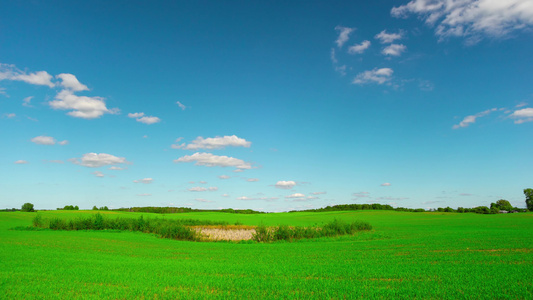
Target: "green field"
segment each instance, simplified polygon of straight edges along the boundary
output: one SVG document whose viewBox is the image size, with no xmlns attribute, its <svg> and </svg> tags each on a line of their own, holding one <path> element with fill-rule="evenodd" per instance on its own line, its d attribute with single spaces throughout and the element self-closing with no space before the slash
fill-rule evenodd
<svg viewBox="0 0 533 300">
<path fill-rule="evenodd" d="M 103 298 L 130 299 L 269 298 L 286 298 L 351 299 L 355 298 L 456 299 L 533 299 L 533 213 L 485 215 L 449 213 L 413 213 L 389 211 L 352 211 L 347 212 L 299 213 L 285 213 L 250 215 L 219 213 L 164 214 L 164 218 L 180 218 L 218 220 L 249 225 L 286 225 L 310 226 L 336 219 L 367 221 L 373 226 L 373 230 L 342 237 L 272 243 L 188 242 L 158 238 L 154 235 L 135 232 L 101 231 L 23 231 L 10 229 L 19 226 L 29 226 L 36 213 L 0 212 L 0 299 L 76 299 L 99 299 Z M 45 217 L 74 218 L 81 215 L 96 213 L 92 211 L 48 211 L 38 213 Z M 109 212 L 105 215 L 137 218 L 141 213 Z M 162 217 L 158 215 L 143 213 L 144 218 Z"/>
</svg>

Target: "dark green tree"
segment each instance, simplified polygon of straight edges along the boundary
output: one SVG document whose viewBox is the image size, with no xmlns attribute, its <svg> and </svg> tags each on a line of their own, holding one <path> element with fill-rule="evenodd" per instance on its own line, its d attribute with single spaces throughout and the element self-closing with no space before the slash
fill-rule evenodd
<svg viewBox="0 0 533 300">
<path fill-rule="evenodd" d="M 34 205 L 30 203 L 24 203 L 21 208 L 21 211 L 26 212 L 33 212 L 34 210 Z"/>
<path fill-rule="evenodd" d="M 93 206 L 92 210 L 97 210 L 99 209 L 95 206 Z"/>
<path fill-rule="evenodd" d="M 524 190 L 524 194 L 526 198 L 526 206 L 529 211 L 533 211 L 533 189 L 529 188 L 525 189 Z"/>
</svg>

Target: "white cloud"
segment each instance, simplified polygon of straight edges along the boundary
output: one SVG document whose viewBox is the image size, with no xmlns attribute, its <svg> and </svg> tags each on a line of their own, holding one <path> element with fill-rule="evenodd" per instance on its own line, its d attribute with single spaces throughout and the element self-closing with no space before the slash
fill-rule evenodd
<svg viewBox="0 0 533 300">
<path fill-rule="evenodd" d="M 477 118 L 485 116 L 491 113 L 492 112 L 497 110 L 497 108 L 493 108 L 473 115 L 466 116 L 460 123 L 455 125 L 451 128 L 456 129 L 467 127 L 471 124 L 475 123 L 475 122 Z"/>
<path fill-rule="evenodd" d="M 305 195 L 300 193 L 296 193 L 292 194 L 288 196 L 284 197 L 287 198 L 291 199 L 298 198 L 305 198 Z"/>
<path fill-rule="evenodd" d="M 187 107 L 179 101 L 177 101 L 176 104 L 183 110 L 185 110 Z"/>
<path fill-rule="evenodd" d="M 313 192 L 310 194 L 314 195 L 318 195 L 327 194 L 327 192 Z"/>
<path fill-rule="evenodd" d="M 100 171 L 96 171 L 91 173 L 95 175 L 95 176 L 101 178 L 106 176 L 101 172 Z"/>
<path fill-rule="evenodd" d="M 208 190 L 211 191 L 218 191 L 218 187 L 209 187 Z"/>
<path fill-rule="evenodd" d="M 126 168 L 114 166 L 112 166 L 107 169 L 112 170 L 123 170 Z"/>
<path fill-rule="evenodd" d="M 337 64 L 338 62 L 337 58 L 336 57 L 335 49 L 333 48 L 331 48 L 330 57 L 331 60 L 333 64 Z"/>
<path fill-rule="evenodd" d="M 372 70 L 365 71 L 359 74 L 354 78 L 353 83 L 362 85 L 363 84 L 373 83 L 382 84 L 390 80 L 393 73 L 393 70 L 389 68 L 382 68 L 378 69 L 376 68 Z"/>
<path fill-rule="evenodd" d="M 207 188 L 201 187 L 192 187 L 188 189 L 188 191 L 195 192 L 202 192 L 207 191 Z"/>
<path fill-rule="evenodd" d="M 16 114 L 14 113 L 7 113 L 3 115 L 8 118 L 12 118 L 16 117 Z"/>
<path fill-rule="evenodd" d="M 53 145 L 57 142 L 56 141 L 53 137 L 47 136 L 39 136 L 32 138 L 31 141 L 36 144 L 45 145 Z"/>
<path fill-rule="evenodd" d="M 195 201 L 205 203 L 211 203 L 215 201 L 213 201 L 208 200 L 201 198 L 196 198 Z"/>
<path fill-rule="evenodd" d="M 402 30 L 397 33 L 387 33 L 386 30 L 383 30 L 383 31 L 376 35 L 375 38 L 376 39 L 377 39 L 383 44 L 387 43 L 391 43 L 402 38 L 403 36 Z"/>
<path fill-rule="evenodd" d="M 516 124 L 520 124 L 533 121 L 533 108 L 525 108 L 523 109 L 517 110 L 513 112 L 510 116 L 512 118 L 517 119 L 513 122 Z"/>
<path fill-rule="evenodd" d="M 213 138 L 204 138 L 200 136 L 198 137 L 189 144 L 184 143 L 180 145 L 176 144 L 171 145 L 172 148 L 177 149 L 195 150 L 200 149 L 220 149 L 231 146 L 232 147 L 244 147 L 249 148 L 252 143 L 236 136 L 235 134 L 231 136 L 227 136 L 221 137 L 217 136 Z M 176 141 L 179 142 L 180 138 Z"/>
<path fill-rule="evenodd" d="M 229 197 L 229 195 L 227 194 L 223 194 L 220 196 L 225 197 Z"/>
<path fill-rule="evenodd" d="M 75 92 L 76 91 L 82 91 L 89 90 L 87 86 L 79 82 L 77 78 L 72 74 L 63 73 L 58 75 L 55 77 L 61 79 L 61 81 L 60 85 L 64 88 Z"/>
<path fill-rule="evenodd" d="M 196 165 L 211 167 L 234 167 L 240 170 L 247 169 L 251 169 L 252 167 L 251 163 L 235 158 L 226 156 L 220 156 L 214 155 L 210 153 L 201 153 L 197 152 L 192 155 L 187 155 L 174 160 L 175 163 L 188 162 L 196 162 Z"/>
<path fill-rule="evenodd" d="M 13 163 L 17 164 L 28 164 L 29 162 L 25 160 L 18 160 Z"/>
<path fill-rule="evenodd" d="M 533 2 L 530 0 L 435 0 L 431 1 L 425 0 L 413 0 L 406 4 L 392 8 L 391 12 L 392 16 L 405 18 L 410 14 L 417 14 L 430 26 L 436 26 L 435 34 L 442 38 L 453 36 L 461 37 L 465 37 L 472 43 L 477 41 L 485 36 L 494 37 L 505 37 L 512 31 L 524 29 L 533 25 Z"/>
<path fill-rule="evenodd" d="M 115 114 L 119 111 L 116 109 L 108 109 L 104 101 L 104 98 L 98 97 L 77 96 L 70 90 L 63 90 L 56 95 L 55 100 L 48 102 L 51 107 L 55 109 L 68 110 L 74 110 L 66 114 L 74 117 L 90 119 L 101 117 L 104 113 Z"/>
<path fill-rule="evenodd" d="M 339 31 L 339 35 L 336 41 L 338 47 L 341 48 L 346 41 L 348 41 L 350 33 L 355 30 L 355 28 L 351 28 L 339 26 L 337 26 L 336 25 L 335 30 Z"/>
<path fill-rule="evenodd" d="M 28 107 L 33 107 L 30 103 L 33 98 L 33 96 L 28 96 L 30 97 L 27 97 L 23 99 L 23 104 L 21 105 Z"/>
<path fill-rule="evenodd" d="M 256 178 L 249 178 L 245 181 L 252 182 L 257 182 L 260 180 Z"/>
<path fill-rule="evenodd" d="M 117 157 L 109 154 L 103 153 L 98 154 L 96 153 L 86 153 L 80 158 L 74 158 L 70 160 L 72 163 L 84 166 L 93 168 L 105 166 L 110 165 L 117 165 L 121 164 L 128 163 L 124 157 Z"/>
<path fill-rule="evenodd" d="M 137 194 L 137 196 L 146 197 L 147 196 L 151 196 L 153 195 L 148 193 L 145 193 L 141 194 Z"/>
<path fill-rule="evenodd" d="M 406 46 L 402 44 L 391 44 L 383 49 L 381 53 L 384 55 L 399 56 L 404 52 L 406 51 Z"/>
<path fill-rule="evenodd" d="M 275 185 L 276 188 L 283 189 L 292 189 L 297 183 L 294 181 L 278 181 Z"/>
<path fill-rule="evenodd" d="M 157 123 L 161 121 L 160 118 L 152 116 L 144 116 L 146 115 L 142 112 L 138 113 L 130 113 L 129 112 L 128 117 L 133 118 L 135 118 L 137 122 L 139 122 L 150 125 L 151 124 Z"/>
<path fill-rule="evenodd" d="M 69 143 L 68 140 L 64 140 L 57 143 L 60 145 L 67 145 Z"/>
<path fill-rule="evenodd" d="M 14 65 L 4 64 L 0 64 L 0 80 L 9 80 L 22 81 L 30 84 L 37 85 L 45 85 L 52 88 L 56 85 L 51 82 L 52 76 L 45 71 L 40 71 L 33 73 L 28 74 L 18 69 Z"/>
<path fill-rule="evenodd" d="M 218 178 L 223 179 L 227 179 L 232 178 L 230 176 L 226 175 L 222 175 L 218 176 Z"/>
<path fill-rule="evenodd" d="M 360 54 L 370 47 L 371 43 L 370 41 L 366 40 L 361 43 L 362 44 L 357 44 L 352 46 L 348 48 L 348 53 L 353 54 Z"/>
<path fill-rule="evenodd" d="M 133 180 L 134 183 L 136 183 L 151 184 L 153 181 L 153 179 L 151 178 L 143 178 L 145 179 Z"/>
<path fill-rule="evenodd" d="M 238 200 L 242 200 L 246 201 L 251 200 L 257 200 L 257 198 L 251 198 L 246 196 L 242 196 L 235 199 Z"/>
<path fill-rule="evenodd" d="M 387 183 L 382 183 L 381 186 L 391 186 L 391 183 L 385 182 Z"/>
<path fill-rule="evenodd" d="M 369 192 L 357 192 L 359 193 L 354 193 L 353 196 L 357 198 L 366 198 L 370 197 Z"/>
<path fill-rule="evenodd" d="M 64 161 L 60 160 L 52 160 L 48 161 L 49 163 L 64 164 Z"/>
</svg>

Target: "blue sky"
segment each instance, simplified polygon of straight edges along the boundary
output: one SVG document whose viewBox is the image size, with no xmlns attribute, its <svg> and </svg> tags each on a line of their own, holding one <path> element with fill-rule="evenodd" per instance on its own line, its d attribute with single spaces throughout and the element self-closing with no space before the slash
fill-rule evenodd
<svg viewBox="0 0 533 300">
<path fill-rule="evenodd" d="M 525 207 L 522 190 L 532 186 L 533 144 L 533 4 L 529 0 L 384 1 L 294 1 L 175 1 L 3 1 L 0 8 L 0 208 L 20 207 L 25 202 L 34 203 L 37 209 L 52 209 L 66 205 L 122 207 L 141 206 L 183 206 L 197 208 L 249 208 L 268 211 L 283 211 L 349 203 L 377 203 L 416 208 L 487 206 L 503 197 L 518 207 Z"/>
</svg>

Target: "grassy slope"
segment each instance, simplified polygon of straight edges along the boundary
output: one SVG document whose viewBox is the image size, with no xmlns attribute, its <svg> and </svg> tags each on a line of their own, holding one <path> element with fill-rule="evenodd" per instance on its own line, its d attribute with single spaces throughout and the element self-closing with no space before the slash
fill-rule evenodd
<svg viewBox="0 0 533 300">
<path fill-rule="evenodd" d="M 149 298 L 186 298 L 195 299 L 207 297 L 252 298 L 358 298 L 512 298 L 533 299 L 533 214 L 486 215 L 464 214 L 409 213 L 387 211 L 358 211 L 354 212 L 295 213 L 256 215 L 238 215 L 219 213 L 194 213 L 165 215 L 169 218 L 185 218 L 236 221 L 249 225 L 266 224 L 313 225 L 335 218 L 367 220 L 375 229 L 371 232 L 364 232 L 355 236 L 288 243 L 262 244 L 200 243 L 160 239 L 148 234 L 125 232 L 95 232 L 13 231 L 8 228 L 30 225 L 34 213 L 0 213 L 0 298 Z M 71 218 L 94 211 L 51 211 L 42 213 L 44 217 L 56 216 Z M 136 217 L 140 214 L 107 212 L 111 215 Z M 160 216 L 143 213 L 145 218 Z"/>
</svg>

